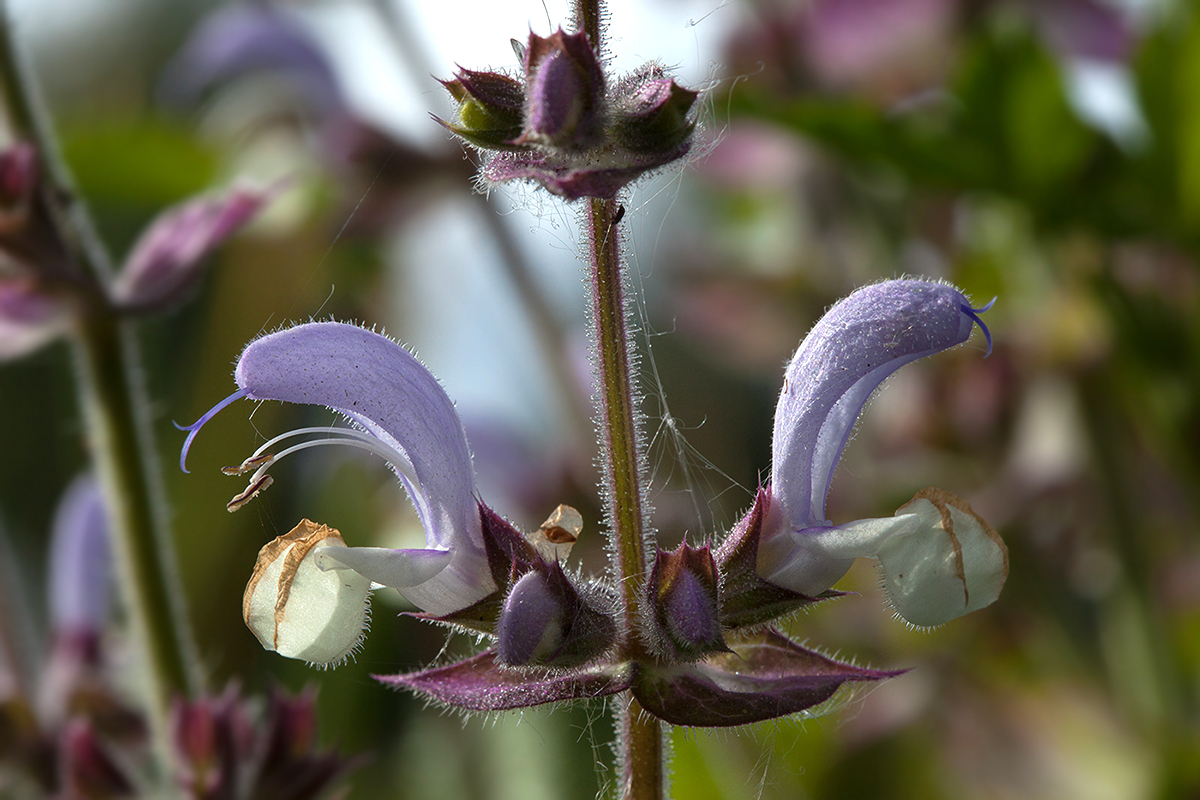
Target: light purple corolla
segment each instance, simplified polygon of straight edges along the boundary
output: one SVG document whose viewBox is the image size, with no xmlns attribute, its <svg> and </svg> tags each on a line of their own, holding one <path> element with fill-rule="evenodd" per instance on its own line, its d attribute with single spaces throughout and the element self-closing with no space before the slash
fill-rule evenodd
<svg viewBox="0 0 1200 800">
<path fill-rule="evenodd" d="M 966 342 L 977 323 L 983 330 L 991 353 L 990 333 L 977 315 L 991 306 L 975 309 L 954 286 L 918 280 L 892 280 L 864 287 L 833 306 L 803 341 L 788 366 L 775 417 L 769 510 L 759 543 L 758 572 L 765 580 L 811 597 L 824 592 L 845 574 L 857 556 L 880 559 L 884 585 L 898 614 L 916 626 L 937 625 L 995 601 L 1007 574 L 1007 551 L 1001 539 L 960 499 L 942 490 L 923 490 L 891 518 L 862 520 L 836 526 L 825 518 L 825 501 L 833 473 L 864 404 L 887 377 L 905 364 Z"/>
<path fill-rule="evenodd" d="M 300 325 L 255 339 L 243 352 L 234 371 L 239 389 L 192 425 L 181 455 L 181 467 L 194 437 L 208 419 L 237 399 L 268 400 L 326 406 L 346 416 L 352 426 L 306 428 L 290 431 L 269 440 L 229 474 L 252 472 L 249 487 L 228 505 L 234 511 L 271 483 L 270 466 L 288 454 L 319 445 L 342 444 L 367 450 L 384 458 L 396 473 L 414 505 L 426 533 L 427 548 L 402 550 L 370 547 L 343 547 L 322 533 L 319 541 L 292 533 L 266 546 L 260 557 L 260 569 L 269 571 L 269 592 L 257 572 L 253 584 L 261 598 L 246 597 L 246 619 L 262 618 L 274 628 L 254 631 L 268 648 L 316 663 L 338 662 L 357 645 L 361 628 L 361 612 L 369 583 L 393 587 L 427 613 L 442 617 L 470 606 L 496 590 L 484 550 L 479 504 L 467 441 L 460 419 L 437 379 L 411 354 L 387 337 L 345 323 L 319 322 Z M 295 619 L 304 618 L 304 631 L 287 635 L 294 644 L 282 644 L 287 602 L 294 605 Z M 358 630 L 344 630 L 347 616 L 360 620 Z M 262 563 L 266 555 L 274 555 L 279 564 Z M 319 573 L 329 572 L 330 581 L 321 583 Z M 285 441 L 314 436 L 303 439 L 278 450 Z M 335 580 L 338 572 L 346 572 L 345 581 Z M 301 597 L 300 585 L 310 588 Z"/>
</svg>

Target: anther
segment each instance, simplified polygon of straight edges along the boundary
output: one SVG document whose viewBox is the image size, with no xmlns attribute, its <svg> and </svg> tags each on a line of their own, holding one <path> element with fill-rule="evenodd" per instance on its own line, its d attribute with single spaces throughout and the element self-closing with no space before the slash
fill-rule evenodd
<svg viewBox="0 0 1200 800">
<path fill-rule="evenodd" d="M 259 493 L 269 487 L 273 482 L 273 478 L 270 474 L 265 474 L 252 482 L 245 490 L 234 497 L 227 504 L 227 510 L 231 513 L 237 511 Z"/>
<path fill-rule="evenodd" d="M 221 472 L 226 475 L 232 476 L 241 475 L 253 471 L 270 464 L 275 460 L 276 456 L 271 453 L 264 453 L 246 458 L 240 465 L 222 467 Z"/>
</svg>

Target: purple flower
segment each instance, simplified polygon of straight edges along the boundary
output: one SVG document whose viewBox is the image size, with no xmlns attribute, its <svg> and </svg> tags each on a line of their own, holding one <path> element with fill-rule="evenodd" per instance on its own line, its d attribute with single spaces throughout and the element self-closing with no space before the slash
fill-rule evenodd
<svg viewBox="0 0 1200 800">
<path fill-rule="evenodd" d="M 258 192 L 238 188 L 223 197 L 194 199 L 165 211 L 149 225 L 113 281 L 102 281 L 82 270 L 67 248 L 46 198 L 53 195 L 53 188 L 44 182 L 33 146 L 18 142 L 0 153 L 0 258 L 8 267 L 0 277 L 0 362 L 27 354 L 68 332 L 83 309 L 93 303 L 104 303 L 111 312 L 144 313 L 163 310 L 183 297 L 199 281 L 207 256 L 253 217 L 271 197 L 274 191 Z"/>
<path fill-rule="evenodd" d="M 811 597 L 828 590 L 849 568 L 856 557 L 869 556 L 880 559 L 885 587 L 897 612 L 913 625 L 937 625 L 995 601 L 1007 574 L 1007 549 L 994 531 L 959 498 L 939 490 L 924 490 L 892 517 L 836 525 L 825 519 L 825 500 L 834 471 L 864 404 L 884 380 L 903 365 L 965 342 L 976 324 L 983 328 L 990 349 L 990 335 L 980 319 L 977 310 L 953 286 L 916 280 L 895 280 L 864 287 L 832 307 L 807 336 L 788 365 L 775 419 L 771 484 L 759 542 L 758 573 L 769 582 Z"/>
<path fill-rule="evenodd" d="M 66 332 L 71 324 L 71 317 L 67 306 L 60 299 L 43 292 L 37 280 L 31 277 L 0 278 L 0 361 L 17 358 L 34 351 Z"/>
<path fill-rule="evenodd" d="M 89 474 L 78 478 L 70 485 L 60 501 L 55 517 L 50 549 L 48 583 L 48 603 L 54 630 L 58 636 L 97 638 L 107 620 L 112 569 L 107 517 L 99 487 Z"/>
<path fill-rule="evenodd" d="M 223 197 L 194 199 L 163 212 L 147 228 L 133 248 L 110 289 L 111 300 L 119 308 L 133 310 L 156 309 L 171 305 L 192 289 L 200 279 L 206 257 L 256 215 L 272 195 L 272 191 L 261 192 L 238 187 Z"/>
<path fill-rule="evenodd" d="M 236 399 L 270 400 L 326 406 L 345 415 L 350 426 L 307 428 L 286 432 L 265 443 L 240 466 L 225 470 L 230 474 L 252 473 L 249 487 L 228 505 L 233 511 L 271 484 L 270 466 L 291 453 L 319 445 L 342 444 L 376 453 L 387 461 L 406 490 L 425 529 L 427 548 L 404 550 L 368 547 L 314 546 L 303 552 L 319 572 L 346 569 L 372 582 L 398 589 L 405 597 L 431 615 L 443 616 L 465 609 L 497 590 L 484 548 L 480 509 L 466 436 L 453 405 L 434 376 L 401 346 L 381 335 L 347 324 L 327 322 L 298 325 L 260 338 L 245 348 L 234 373 L 240 389 L 192 425 L 181 455 L 181 467 L 195 434 L 213 415 Z M 349 597 L 329 608 L 325 618 L 310 623 L 320 629 L 351 603 L 362 605 L 366 595 L 365 583 L 356 600 Z M 275 572 L 270 580 L 310 580 L 304 575 Z M 352 649 L 360 633 L 356 629 L 344 648 Z M 310 437 L 279 449 L 283 442 Z"/>
<path fill-rule="evenodd" d="M 293 17 L 276 8 L 256 4 L 225 7 L 208 16 L 197 28 L 181 51 L 168 66 L 162 85 L 163 98 L 173 104 L 191 104 L 212 88 L 237 76 L 252 72 L 269 71 L 286 79 L 319 111 L 331 115 L 346 114 L 343 95 L 336 76 L 326 56 L 309 34 Z"/>
</svg>

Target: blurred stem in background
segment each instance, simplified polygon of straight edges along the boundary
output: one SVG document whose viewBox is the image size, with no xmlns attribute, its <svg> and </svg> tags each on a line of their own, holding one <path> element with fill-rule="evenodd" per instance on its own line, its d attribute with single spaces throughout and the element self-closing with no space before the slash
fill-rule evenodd
<svg viewBox="0 0 1200 800">
<path fill-rule="evenodd" d="M 42 193 L 56 233 L 80 278 L 70 339 L 77 368 L 76 377 L 90 459 L 102 486 L 111 526 L 120 592 L 141 660 L 138 673 L 161 767 L 159 778 L 167 782 L 171 773 L 168 716 L 172 700 L 180 695 L 195 696 L 200 680 L 169 528 L 161 476 L 155 452 L 149 408 L 136 330 L 109 302 L 105 289 L 112 277 L 111 261 L 61 160 L 31 74 L 17 48 L 13 21 L 6 8 L 0 24 L 0 76 L 10 137 L 34 145 L 43 178 Z"/>
</svg>

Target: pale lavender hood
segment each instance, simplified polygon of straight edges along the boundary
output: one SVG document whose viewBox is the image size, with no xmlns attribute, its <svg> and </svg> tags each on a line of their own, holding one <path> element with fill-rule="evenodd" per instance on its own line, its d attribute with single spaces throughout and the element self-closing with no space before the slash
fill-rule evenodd
<svg viewBox="0 0 1200 800">
<path fill-rule="evenodd" d="M 825 501 L 832 475 L 864 404 L 886 378 L 904 364 L 966 342 L 975 323 L 982 327 L 990 345 L 990 335 L 963 294 L 950 285 L 918 280 L 892 280 L 861 288 L 832 307 L 804 339 L 789 364 L 775 416 L 773 438 L 772 491 L 793 530 L 826 525 Z"/>
</svg>

